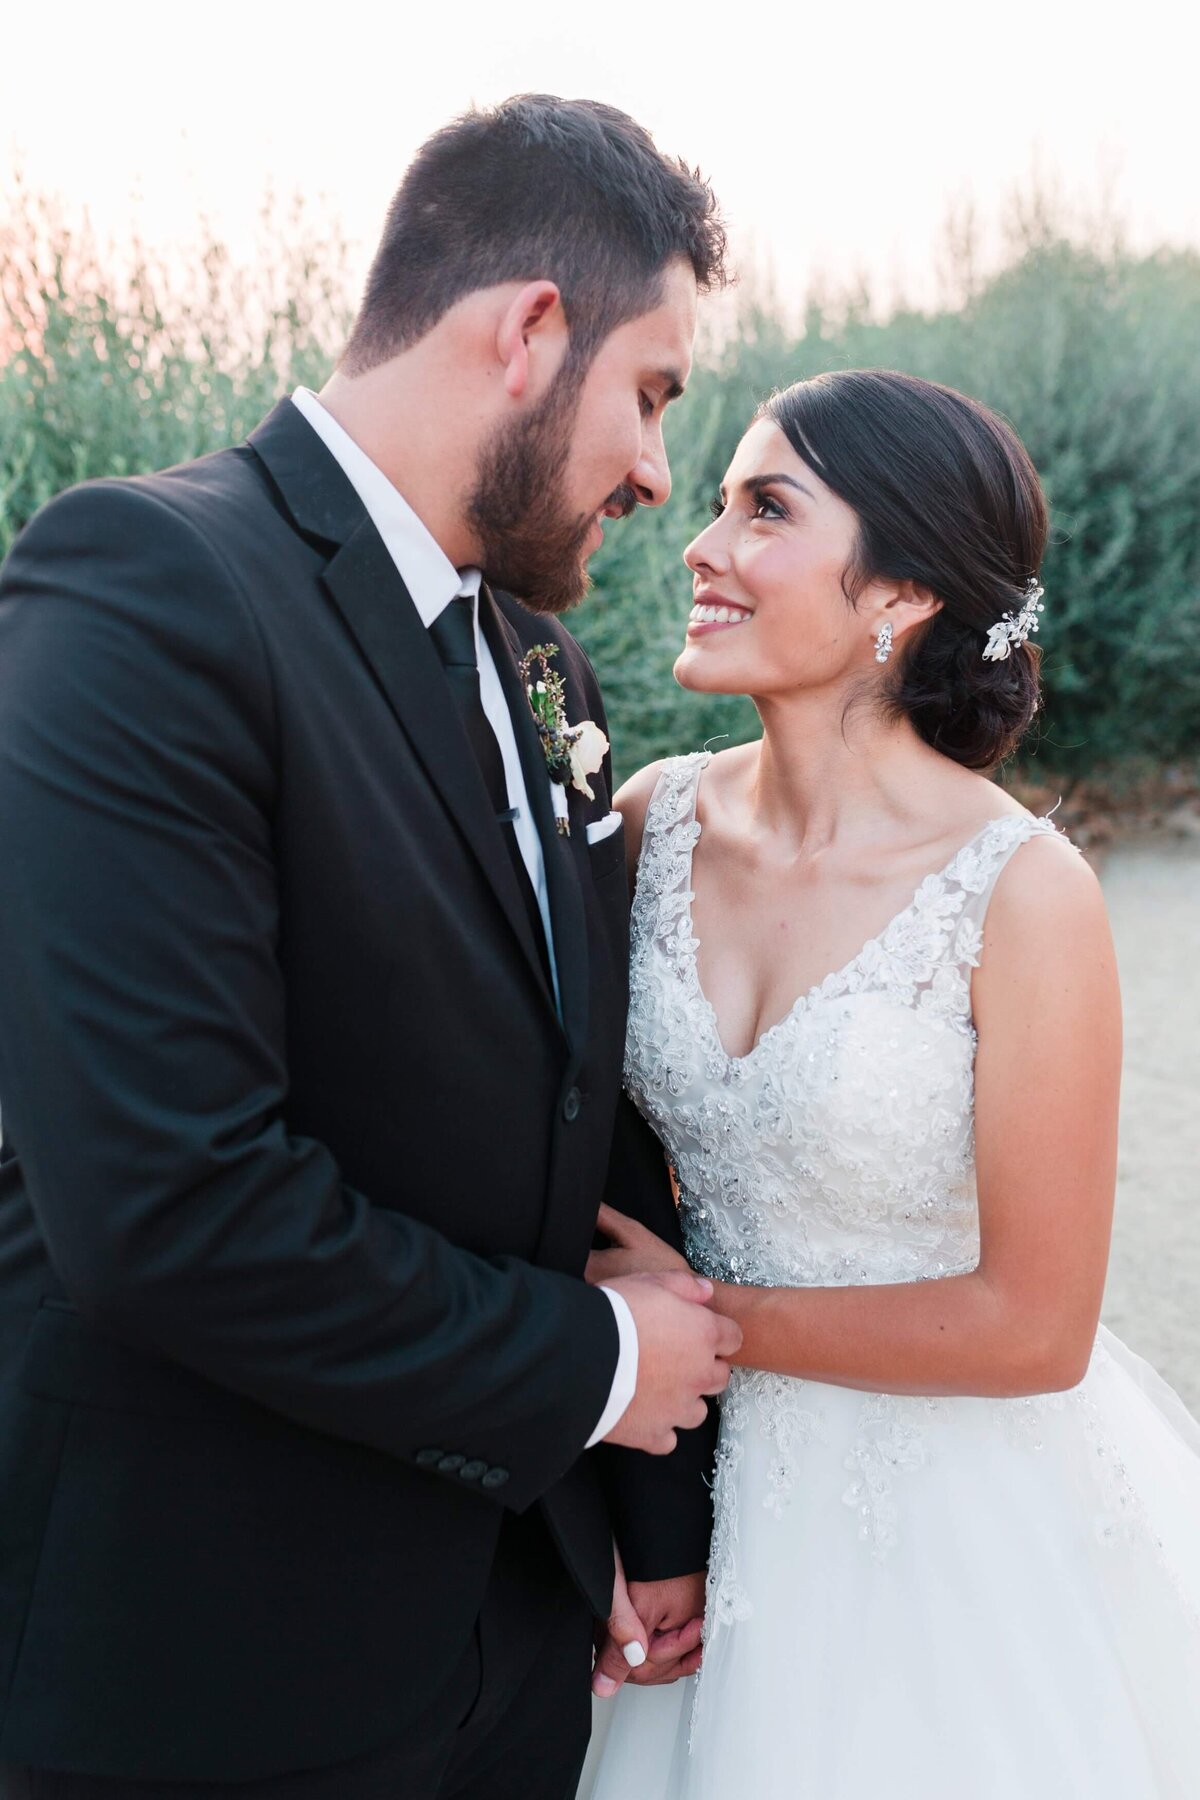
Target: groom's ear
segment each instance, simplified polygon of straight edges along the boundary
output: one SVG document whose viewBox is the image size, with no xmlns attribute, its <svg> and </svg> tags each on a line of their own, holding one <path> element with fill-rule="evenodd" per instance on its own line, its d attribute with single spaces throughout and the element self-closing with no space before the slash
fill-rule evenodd
<svg viewBox="0 0 1200 1800">
<path fill-rule="evenodd" d="M 546 279 L 526 284 L 511 298 L 500 319 L 496 335 L 496 350 L 504 371 L 504 385 L 507 396 L 515 400 L 538 398 L 546 391 L 560 368 L 567 348 L 566 320 L 558 286 Z"/>
</svg>

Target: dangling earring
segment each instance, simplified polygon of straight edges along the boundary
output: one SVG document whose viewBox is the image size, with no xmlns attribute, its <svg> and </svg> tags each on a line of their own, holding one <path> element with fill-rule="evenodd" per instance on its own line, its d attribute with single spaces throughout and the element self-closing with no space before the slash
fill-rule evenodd
<svg viewBox="0 0 1200 1800">
<path fill-rule="evenodd" d="M 876 639 L 875 661 L 882 664 L 887 662 L 893 650 L 893 628 L 891 622 L 885 622 L 880 629 Z"/>
</svg>

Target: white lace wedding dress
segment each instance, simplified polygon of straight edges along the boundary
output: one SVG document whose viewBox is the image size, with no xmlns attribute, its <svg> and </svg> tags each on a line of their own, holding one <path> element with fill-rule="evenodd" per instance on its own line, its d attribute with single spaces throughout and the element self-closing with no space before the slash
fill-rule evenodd
<svg viewBox="0 0 1200 1800">
<path fill-rule="evenodd" d="M 1151 1369 L 1102 1328 L 1084 1381 L 1073 1391 L 1029 1398 L 899 1397 L 737 1369 L 722 1403 L 703 1669 L 697 1677 L 659 1690 L 629 1689 L 596 1709 L 598 1727 L 580 1796 L 610 1800 L 1200 1800 L 1200 1428 Z M 1008 857 L 1051 824 L 1022 814 L 992 821 L 850 963 L 808 994 L 743 1057 L 727 1056 L 698 978 L 689 894 L 702 754 L 668 763 L 648 810 L 634 912 L 627 1086 L 668 1149 L 678 1178 L 688 1255 L 696 1269 L 738 1283 L 816 1287 L 935 1279 L 973 1268 L 979 1247 L 972 1144 L 973 1034 L 969 985 L 990 892 Z"/>
</svg>

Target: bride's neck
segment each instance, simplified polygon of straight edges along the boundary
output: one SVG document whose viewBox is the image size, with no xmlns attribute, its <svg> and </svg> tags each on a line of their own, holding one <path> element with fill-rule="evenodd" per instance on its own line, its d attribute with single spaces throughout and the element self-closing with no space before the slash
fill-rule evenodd
<svg viewBox="0 0 1200 1800">
<path fill-rule="evenodd" d="M 907 719 L 887 720 L 866 702 L 847 707 L 845 694 L 808 693 L 755 701 L 763 724 L 763 737 L 751 785 L 751 806 L 760 827 L 799 846 L 816 848 L 842 836 L 877 832 L 882 824 L 902 825 L 928 809 L 929 789 L 943 760 L 921 739 Z"/>
</svg>

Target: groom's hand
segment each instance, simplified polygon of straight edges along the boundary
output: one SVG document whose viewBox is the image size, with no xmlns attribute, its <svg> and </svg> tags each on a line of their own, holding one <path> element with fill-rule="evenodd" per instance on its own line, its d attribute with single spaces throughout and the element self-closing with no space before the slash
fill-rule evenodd
<svg viewBox="0 0 1200 1800">
<path fill-rule="evenodd" d="M 625 1680 L 638 1685 L 665 1685 L 694 1672 L 700 1667 L 705 1572 L 663 1581 L 626 1583 L 618 1555 L 612 1614 L 598 1635 L 592 1687 L 599 1698 L 610 1698 Z"/>
<path fill-rule="evenodd" d="M 604 1284 L 622 1295 L 634 1318 L 638 1339 L 638 1374 L 634 1399 L 606 1438 L 608 1442 L 657 1454 L 668 1454 L 675 1449 L 677 1430 L 700 1427 L 708 1414 L 704 1397 L 722 1392 L 729 1381 L 729 1360 L 741 1345 L 742 1329 L 726 1316 L 706 1307 L 713 1291 L 710 1281 L 682 1272 L 629 1276 Z"/>
<path fill-rule="evenodd" d="M 705 1574 L 703 1570 L 690 1575 L 654 1582 L 627 1582 L 630 1601 L 648 1635 L 647 1661 L 633 1671 L 628 1679 L 640 1685 L 663 1685 L 697 1672 L 702 1658 L 701 1640 L 705 1601 Z"/>
</svg>

